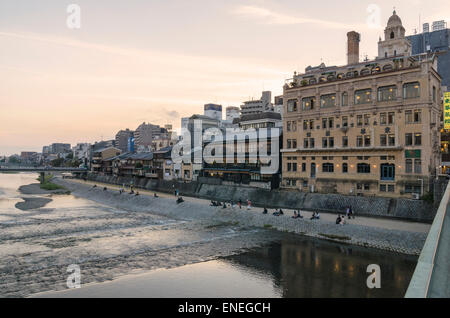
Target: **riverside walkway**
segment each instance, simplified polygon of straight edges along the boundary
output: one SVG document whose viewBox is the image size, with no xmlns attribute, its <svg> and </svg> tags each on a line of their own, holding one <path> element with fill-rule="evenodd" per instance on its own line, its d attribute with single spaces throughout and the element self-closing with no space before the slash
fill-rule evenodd
<svg viewBox="0 0 450 318">
<path fill-rule="evenodd" d="M 415 271 L 406 294 L 405 298 L 450 298 L 450 182 L 446 190 L 435 218 L 423 248 Z"/>
<path fill-rule="evenodd" d="M 349 224 L 359 225 L 394 230 L 407 231 L 427 234 L 431 226 L 432 225 L 424 223 L 403 220 L 399 220 L 383 218 L 358 216 L 357 214 L 355 219 L 347 220 L 345 221 Z M 105 186 L 109 189 L 117 191 L 121 188 L 121 186 L 98 182 L 90 181 L 85 181 L 77 179 L 73 179 L 70 181 L 82 184 L 88 184 L 101 186 Z M 168 198 L 174 198 L 174 195 L 150 190 L 136 189 L 141 194 L 154 195 L 152 194 L 157 193 L 159 197 Z M 335 222 L 337 214 L 333 213 L 328 213 L 320 212 L 321 220 L 329 222 Z M 189 197 L 183 196 L 183 199 L 188 202 L 194 202 L 209 205 L 210 200 L 194 197 Z M 262 208 L 253 207 L 251 210 L 247 210 L 246 202 L 243 202 L 242 211 L 248 213 L 262 214 Z M 305 219 L 309 219 L 313 213 L 312 211 L 301 210 L 302 215 Z M 284 217 L 290 218 L 293 214 L 294 210 L 288 209 L 283 209 L 285 215 Z M 274 209 L 268 211 L 270 214 L 275 211 Z"/>
</svg>

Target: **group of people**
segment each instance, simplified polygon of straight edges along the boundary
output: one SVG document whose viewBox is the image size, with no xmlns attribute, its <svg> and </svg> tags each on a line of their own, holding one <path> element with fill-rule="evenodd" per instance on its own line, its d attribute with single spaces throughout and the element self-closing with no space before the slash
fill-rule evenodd
<svg viewBox="0 0 450 318">
<path fill-rule="evenodd" d="M 343 225 L 345 224 L 345 218 L 350 219 L 355 219 L 354 213 L 352 207 L 348 206 L 346 209 L 346 216 L 339 214 L 336 220 L 336 224 Z M 218 207 L 222 206 L 224 210 L 227 206 L 226 202 L 223 202 L 211 200 L 210 206 Z M 178 189 L 174 189 L 174 194 L 177 198 L 176 203 L 179 204 L 185 201 L 179 194 Z M 294 219 L 301 219 L 305 218 L 301 215 L 301 210 L 294 210 L 294 215 L 291 217 Z M 320 220 L 320 213 L 317 211 L 311 216 L 310 220 Z M 273 213 L 274 216 L 280 216 L 285 214 L 281 208 L 276 210 Z M 134 194 L 135 196 L 139 196 L 139 192 L 137 190 L 135 193 L 133 185 L 131 185 L 129 194 Z M 252 206 L 250 200 L 247 200 L 247 210 L 250 210 Z M 237 203 L 239 209 L 242 209 L 242 200 L 240 199 Z M 236 205 L 232 200 L 229 205 L 234 209 Z M 262 214 L 268 214 L 268 210 L 265 206 Z M 119 189 L 119 193 L 121 194 L 125 192 L 124 187 Z M 157 198 L 159 197 L 157 193 L 154 193 L 154 197 Z M 107 187 L 103 187 L 103 191 L 107 191 Z M 97 188 L 97 185 L 93 185 L 92 189 L 93 188 Z"/>
</svg>

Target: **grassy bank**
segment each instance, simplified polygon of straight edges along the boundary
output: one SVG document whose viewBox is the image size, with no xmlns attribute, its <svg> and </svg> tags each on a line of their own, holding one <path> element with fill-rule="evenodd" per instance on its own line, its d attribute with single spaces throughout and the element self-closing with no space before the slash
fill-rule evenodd
<svg viewBox="0 0 450 318">
<path fill-rule="evenodd" d="M 54 176 L 51 174 L 49 175 L 45 175 L 44 180 L 42 183 L 41 180 L 41 176 L 40 176 L 36 179 L 40 182 L 41 182 L 40 186 L 41 189 L 52 191 L 50 190 L 66 190 L 66 188 L 64 187 L 51 182 Z"/>
</svg>

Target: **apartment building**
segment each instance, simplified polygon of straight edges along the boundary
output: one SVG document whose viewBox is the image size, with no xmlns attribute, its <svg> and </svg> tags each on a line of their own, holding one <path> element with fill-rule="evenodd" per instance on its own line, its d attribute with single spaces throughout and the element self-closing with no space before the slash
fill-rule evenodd
<svg viewBox="0 0 450 318">
<path fill-rule="evenodd" d="M 394 11 L 385 30 L 385 39 L 379 41 L 379 55 L 375 60 L 359 62 L 359 34 L 353 31 L 348 33 L 348 63 L 344 66 L 327 67 L 323 63 L 317 67 L 307 67 L 305 74 L 297 74 L 284 85 L 283 143 L 282 158 L 282 186 L 307 191 L 361 195 L 397 197 L 416 197 L 428 191 L 433 177 L 438 173 L 440 164 L 441 94 L 441 78 L 437 71 L 437 57 L 431 53 L 411 55 L 411 45 L 405 37 L 405 32 L 400 18 Z"/>
</svg>

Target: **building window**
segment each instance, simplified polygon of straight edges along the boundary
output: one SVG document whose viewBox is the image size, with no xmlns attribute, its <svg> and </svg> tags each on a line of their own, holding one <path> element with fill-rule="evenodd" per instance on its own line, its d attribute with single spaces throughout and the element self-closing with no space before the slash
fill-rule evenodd
<svg viewBox="0 0 450 318">
<path fill-rule="evenodd" d="M 335 128 L 334 127 L 334 118 L 329 118 L 328 121 L 328 125 L 329 129 Z"/>
<path fill-rule="evenodd" d="M 414 115 L 413 119 L 414 123 L 421 123 L 421 110 L 414 110 Z"/>
<path fill-rule="evenodd" d="M 361 115 L 357 115 L 357 126 L 360 127 L 363 125 L 363 116 Z"/>
<path fill-rule="evenodd" d="M 405 133 L 405 145 L 408 146 L 412 146 L 413 144 L 413 138 L 411 133 L 407 133 L 406 135 Z"/>
<path fill-rule="evenodd" d="M 342 93 L 342 106 L 348 106 L 348 94 L 349 93 L 346 92 Z"/>
<path fill-rule="evenodd" d="M 381 167 L 381 180 L 386 181 L 391 181 L 395 180 L 395 165 L 391 164 L 382 164 Z"/>
<path fill-rule="evenodd" d="M 322 166 L 322 172 L 327 173 L 333 173 L 334 171 L 334 164 L 330 163 L 324 163 Z"/>
<path fill-rule="evenodd" d="M 304 120 L 303 123 L 303 130 L 307 130 L 308 128 L 308 121 Z"/>
<path fill-rule="evenodd" d="M 403 98 L 405 99 L 416 98 L 420 97 L 420 83 L 418 82 L 414 82 L 412 83 L 407 83 L 403 85 Z"/>
<path fill-rule="evenodd" d="M 309 144 L 309 140 L 310 139 L 306 138 L 304 140 L 304 146 L 303 144 L 304 149 L 308 149 Z"/>
<path fill-rule="evenodd" d="M 297 99 L 290 99 L 292 100 L 288 100 L 287 107 L 287 111 L 290 112 L 296 112 L 297 110 Z"/>
<path fill-rule="evenodd" d="M 348 136 L 343 136 L 342 139 L 342 147 L 344 148 L 348 147 Z"/>
<path fill-rule="evenodd" d="M 363 147 L 363 136 L 357 136 L 356 146 L 359 147 Z"/>
<path fill-rule="evenodd" d="M 421 159 L 415 159 L 414 162 L 414 173 L 417 174 L 421 174 L 422 172 L 422 164 Z"/>
<path fill-rule="evenodd" d="M 369 135 L 365 135 L 367 136 L 364 136 L 364 147 L 370 147 L 371 145 L 371 137 Z"/>
<path fill-rule="evenodd" d="M 422 137 L 421 133 L 416 133 L 414 136 L 414 144 L 417 146 L 421 146 L 422 142 L 422 138 L 420 137 Z"/>
<path fill-rule="evenodd" d="M 314 129 L 314 120 L 310 120 L 309 123 L 309 129 L 312 130 Z"/>
<path fill-rule="evenodd" d="M 370 165 L 365 163 L 359 163 L 357 166 L 357 173 L 365 174 L 369 174 L 370 172 Z"/>
<path fill-rule="evenodd" d="M 371 89 L 366 89 L 362 90 L 359 90 L 355 91 L 355 104 L 359 105 L 360 104 L 367 104 L 372 102 L 372 96 L 371 98 L 372 93 Z"/>
<path fill-rule="evenodd" d="M 329 137 L 329 143 L 328 141 L 329 148 L 334 148 L 334 137 Z"/>
<path fill-rule="evenodd" d="M 292 131 L 295 132 L 297 131 L 297 121 L 292 121 L 291 125 L 292 123 Z"/>
<path fill-rule="evenodd" d="M 386 192 L 386 185 L 384 184 L 380 184 L 380 192 Z"/>
<path fill-rule="evenodd" d="M 436 102 L 436 98 L 437 94 L 436 92 L 436 88 L 437 87 L 433 86 L 433 102 Z"/>
<path fill-rule="evenodd" d="M 364 117 L 364 125 L 366 126 L 370 125 L 370 114 L 365 114 Z"/>
<path fill-rule="evenodd" d="M 412 173 L 412 159 L 406 159 L 405 168 L 405 172 L 408 173 Z"/>
<path fill-rule="evenodd" d="M 322 120 L 322 128 L 325 129 L 327 128 L 327 120 L 328 119 L 324 118 Z"/>
<path fill-rule="evenodd" d="M 348 164 L 347 163 L 343 163 L 342 168 L 342 172 L 344 173 L 348 173 Z"/>
<path fill-rule="evenodd" d="M 348 126 L 348 117 L 344 116 L 343 118 L 342 116 L 342 126 L 343 128 L 347 128 Z"/>
<path fill-rule="evenodd" d="M 395 146 L 395 136 L 394 134 L 390 134 L 388 137 L 388 145 L 391 147 Z"/>
<path fill-rule="evenodd" d="M 322 148 L 327 148 L 328 146 L 328 138 L 322 138 Z"/>
<path fill-rule="evenodd" d="M 321 101 L 321 108 L 326 108 L 335 107 L 336 105 L 336 94 L 329 94 L 327 95 L 323 95 L 320 97 Z"/>
<path fill-rule="evenodd" d="M 381 135 L 380 136 L 380 146 L 387 146 L 387 135 L 383 134 Z"/>
<path fill-rule="evenodd" d="M 421 194 L 422 190 L 421 192 L 421 186 L 419 186 L 412 184 L 406 184 L 405 187 L 405 193 L 414 193 Z"/>
<path fill-rule="evenodd" d="M 386 113 L 380 113 L 380 125 L 386 125 L 387 123 L 387 118 Z"/>
<path fill-rule="evenodd" d="M 393 185 L 388 185 L 388 192 L 392 192 L 391 193 L 395 192 L 395 186 Z"/>
<path fill-rule="evenodd" d="M 314 109 L 315 105 L 315 97 L 307 97 L 302 99 L 302 110 L 306 111 Z"/>
<path fill-rule="evenodd" d="M 397 96 L 397 86 L 393 85 L 391 86 L 387 86 L 378 88 L 378 101 L 380 102 L 391 101 L 396 100 Z"/>
<path fill-rule="evenodd" d="M 389 114 L 388 112 L 388 120 L 387 124 L 389 125 L 393 125 L 395 122 L 395 114 L 394 112 L 390 112 Z"/>
<path fill-rule="evenodd" d="M 302 172 L 306 172 L 306 163 L 302 163 Z"/>
<path fill-rule="evenodd" d="M 289 132 L 291 131 L 291 123 L 292 122 L 288 121 L 287 122 L 286 130 Z"/>
</svg>

